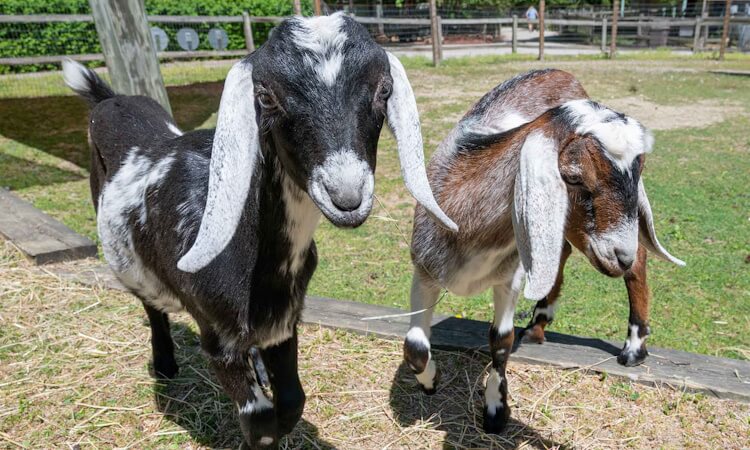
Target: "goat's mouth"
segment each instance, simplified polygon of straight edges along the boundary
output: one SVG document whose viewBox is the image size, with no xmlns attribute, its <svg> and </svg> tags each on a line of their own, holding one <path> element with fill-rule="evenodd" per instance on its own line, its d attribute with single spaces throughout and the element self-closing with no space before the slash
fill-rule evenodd
<svg viewBox="0 0 750 450">
<path fill-rule="evenodd" d="M 354 228 L 363 224 L 369 215 L 372 207 L 374 187 L 374 178 L 372 174 L 369 174 L 358 192 L 349 193 L 345 202 L 340 200 L 338 202 L 332 198 L 331 194 L 324 184 L 315 179 L 311 180 L 308 186 L 308 190 L 310 197 L 323 214 L 333 225 L 343 228 Z"/>
<path fill-rule="evenodd" d="M 592 245 L 590 243 L 587 250 L 585 253 L 591 264 L 601 273 L 609 277 L 616 278 L 624 275 L 624 271 L 616 262 L 612 263 L 609 259 L 605 258 L 599 256 Z"/>
</svg>

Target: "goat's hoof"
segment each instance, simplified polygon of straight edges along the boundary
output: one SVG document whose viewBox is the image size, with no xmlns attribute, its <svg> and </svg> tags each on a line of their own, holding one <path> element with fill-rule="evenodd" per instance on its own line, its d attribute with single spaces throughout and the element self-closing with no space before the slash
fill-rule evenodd
<svg viewBox="0 0 750 450">
<path fill-rule="evenodd" d="M 621 365 L 628 367 L 632 367 L 640 365 L 643 363 L 648 355 L 648 352 L 645 345 L 635 351 L 627 351 L 623 349 L 617 358 L 617 362 Z"/>
<path fill-rule="evenodd" d="M 279 443 L 278 439 L 267 437 L 269 438 L 263 437 L 251 444 L 245 441 L 243 441 L 239 448 L 241 450 L 254 450 L 258 449 L 267 450 L 273 450 L 279 448 Z"/>
<path fill-rule="evenodd" d="M 524 329 L 520 331 L 520 337 L 522 343 L 531 343 L 542 344 L 545 340 L 544 333 L 544 329 L 539 325 L 532 325 L 534 326 L 529 326 Z"/>
<path fill-rule="evenodd" d="M 179 371 L 179 366 L 173 358 L 163 358 L 154 360 L 153 364 L 154 374 L 157 379 L 172 379 L 176 376 Z"/>
<path fill-rule="evenodd" d="M 504 405 L 496 410 L 494 415 L 489 414 L 487 407 L 485 405 L 484 414 L 484 419 L 483 424 L 484 432 L 488 434 L 501 434 L 506 427 L 511 414 L 510 408 L 508 405 Z"/>
</svg>

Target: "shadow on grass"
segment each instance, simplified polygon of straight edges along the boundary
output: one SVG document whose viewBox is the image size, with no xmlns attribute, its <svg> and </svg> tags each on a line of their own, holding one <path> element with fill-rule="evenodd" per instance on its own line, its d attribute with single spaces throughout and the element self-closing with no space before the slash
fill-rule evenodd
<svg viewBox="0 0 750 450">
<path fill-rule="evenodd" d="M 0 167 L 2 174 L 2 179 L 0 179 L 0 188 L 7 187 L 13 190 L 17 190 L 39 185 L 48 185 L 79 180 L 83 177 L 80 173 L 66 170 L 45 164 L 37 163 L 5 154 L 0 152 Z"/>
<path fill-rule="evenodd" d="M 82 99 L 72 96 L 52 96 L 37 98 L 0 98 L 0 135 L 24 145 L 34 148 L 72 163 L 80 167 L 88 169 L 90 156 L 87 142 L 88 106 Z M 191 130 L 203 124 L 218 108 L 223 82 L 206 82 L 182 86 L 168 87 L 168 93 L 177 124 L 185 130 Z M 39 177 L 38 185 L 57 181 L 54 176 Z M 49 166 L 42 166 L 36 170 L 43 172 Z"/>
<path fill-rule="evenodd" d="M 502 435 L 488 435 L 483 432 L 483 423 L 482 387 L 479 382 L 483 374 L 485 365 L 490 359 L 484 354 L 477 352 L 472 355 L 442 352 L 438 350 L 433 352 L 442 374 L 436 394 L 428 396 L 419 389 L 413 373 L 404 362 L 400 365 L 394 377 L 390 393 L 390 404 L 394 414 L 394 418 L 400 426 L 407 427 L 415 425 L 420 421 L 427 421 L 435 425 L 430 428 L 445 432 L 443 448 L 447 449 L 462 448 L 516 448 L 522 445 L 527 445 L 538 449 L 558 448 L 560 444 L 545 438 L 534 429 L 515 418 L 514 411 Z"/>
<path fill-rule="evenodd" d="M 164 415 L 165 419 L 186 430 L 192 440 L 204 446 L 215 448 L 239 448 L 242 438 L 236 408 L 225 394 L 217 381 L 200 349 L 199 336 L 182 323 L 172 322 L 171 329 L 176 349 L 176 359 L 181 368 L 178 376 L 170 381 L 154 381 L 154 396 L 157 407 Z M 302 448 L 335 449 L 333 445 L 320 438 L 317 428 L 309 422 L 303 419 L 298 423 L 293 431 L 281 441 L 281 448 Z M 174 443 L 184 445 L 188 443 L 175 441 Z M 153 367 L 149 368 L 153 375 Z"/>
</svg>

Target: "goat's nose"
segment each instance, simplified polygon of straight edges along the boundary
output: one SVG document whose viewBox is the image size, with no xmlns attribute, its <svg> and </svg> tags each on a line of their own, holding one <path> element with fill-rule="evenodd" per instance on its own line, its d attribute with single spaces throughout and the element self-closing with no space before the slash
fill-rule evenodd
<svg viewBox="0 0 750 450">
<path fill-rule="evenodd" d="M 624 270 L 629 270 L 632 266 L 634 262 L 635 256 L 634 252 L 627 251 L 617 248 L 615 250 L 615 254 L 617 258 L 620 267 Z"/>
<path fill-rule="evenodd" d="M 328 191 L 332 202 L 338 209 L 349 212 L 358 209 L 362 202 L 361 191 L 347 190 L 343 191 L 339 190 L 337 191 Z"/>
</svg>

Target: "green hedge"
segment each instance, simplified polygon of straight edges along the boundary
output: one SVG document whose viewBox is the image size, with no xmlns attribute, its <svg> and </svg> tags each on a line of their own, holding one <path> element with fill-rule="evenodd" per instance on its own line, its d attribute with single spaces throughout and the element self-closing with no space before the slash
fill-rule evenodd
<svg viewBox="0 0 750 450">
<path fill-rule="evenodd" d="M 101 51 L 94 24 L 90 22 L 81 23 L 50 23 L 46 24 L 6 23 L 0 24 L 0 57 L 14 57 L 97 53 Z M 255 16 L 280 16 L 292 14 L 292 2 L 275 0 L 145 0 L 146 10 L 149 15 L 233 15 L 240 16 L 244 10 Z M 0 0 L 0 14 L 90 14 L 90 9 L 88 0 Z M 210 50 L 207 38 L 208 29 L 216 27 L 224 29 L 229 36 L 228 49 L 239 50 L 245 47 L 242 23 L 225 23 L 223 24 L 189 24 L 183 25 L 197 30 L 201 40 L 199 49 Z M 44 65 L 4 66 L 0 65 L 0 73 L 19 72 L 30 72 L 57 69 L 53 63 Z M 181 25 L 153 23 L 166 31 L 170 41 L 168 50 L 180 50 L 177 44 L 176 34 Z M 272 24 L 253 24 L 253 33 L 256 44 L 264 43 Z M 311 1 L 303 1 L 303 14 L 310 14 L 312 10 Z"/>
</svg>

